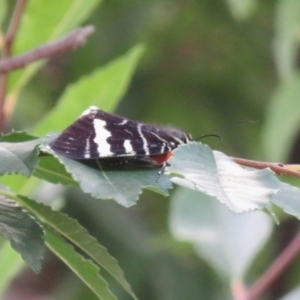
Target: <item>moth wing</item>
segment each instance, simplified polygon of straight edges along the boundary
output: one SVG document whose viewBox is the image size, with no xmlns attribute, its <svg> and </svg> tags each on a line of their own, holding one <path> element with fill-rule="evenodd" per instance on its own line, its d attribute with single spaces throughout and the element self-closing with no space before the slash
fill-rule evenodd
<svg viewBox="0 0 300 300">
<path fill-rule="evenodd" d="M 93 140 L 95 135 L 94 130 L 94 123 L 95 113 L 91 110 L 90 112 L 86 111 L 73 123 L 68 127 L 55 139 L 49 144 L 50 149 L 56 153 L 60 155 L 65 156 L 72 159 L 80 159 L 87 158 L 87 156 L 94 157 L 98 157 L 97 147 L 95 147 Z"/>
<path fill-rule="evenodd" d="M 61 133 L 58 137 L 49 144 L 49 147 L 58 154 L 74 159 L 90 159 L 114 157 L 114 156 L 123 157 L 139 157 L 161 155 L 167 153 L 173 149 L 179 144 L 178 139 L 174 133 L 179 132 L 178 130 L 144 124 L 129 120 L 116 115 L 107 113 L 95 107 L 90 107 L 88 110 L 84 111 L 78 119 Z"/>
<path fill-rule="evenodd" d="M 145 155 L 144 146 L 144 140 L 142 140 L 137 128 L 140 123 L 129 120 L 116 115 L 107 113 L 95 107 L 90 107 L 88 110 L 84 111 L 80 117 L 72 124 L 68 127 L 55 139 L 49 144 L 50 149 L 56 153 L 72 159 L 92 159 L 118 156 L 122 157 L 137 156 Z"/>
</svg>

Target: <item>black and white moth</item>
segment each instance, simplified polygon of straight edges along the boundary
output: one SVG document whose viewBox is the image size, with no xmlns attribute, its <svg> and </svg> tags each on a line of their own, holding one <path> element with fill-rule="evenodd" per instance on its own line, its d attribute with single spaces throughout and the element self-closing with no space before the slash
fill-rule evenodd
<svg viewBox="0 0 300 300">
<path fill-rule="evenodd" d="M 57 154 L 76 160 L 90 160 L 94 159 L 101 160 L 110 159 L 113 165 L 114 159 L 141 163 L 141 165 L 157 167 L 162 166 L 166 166 L 167 161 L 172 155 L 172 151 L 181 144 L 185 144 L 193 140 L 191 135 L 172 127 L 164 127 L 146 124 L 141 123 L 127 119 L 117 115 L 107 113 L 93 106 L 83 112 L 80 117 L 49 144 L 49 148 Z"/>
</svg>

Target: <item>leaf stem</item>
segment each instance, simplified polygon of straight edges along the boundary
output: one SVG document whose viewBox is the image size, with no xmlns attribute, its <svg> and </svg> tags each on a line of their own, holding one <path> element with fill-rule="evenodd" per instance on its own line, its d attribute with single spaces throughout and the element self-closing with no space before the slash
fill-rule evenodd
<svg viewBox="0 0 300 300">
<path fill-rule="evenodd" d="M 7 59 L 2 60 L 0 63 L 0 74 L 4 73 L 20 68 L 24 67 L 33 62 L 42 59 L 49 58 L 55 55 L 60 54 L 67 51 L 73 50 L 83 45 L 86 41 L 86 37 L 94 32 L 94 26 L 87 26 L 82 28 L 76 29 L 66 36 L 54 42 L 48 43 L 20 55 Z"/>
<path fill-rule="evenodd" d="M 281 274 L 294 259 L 300 250 L 300 231 L 289 245 L 285 249 L 270 267 L 256 282 L 247 292 L 247 300 L 255 300 L 259 298 L 268 288 Z"/>
<path fill-rule="evenodd" d="M 240 165 L 254 168 L 259 169 L 269 168 L 273 171 L 278 175 L 288 175 L 296 177 L 300 177 L 300 172 L 293 170 L 294 168 L 295 170 L 295 165 L 285 165 L 281 163 L 272 163 L 257 161 L 249 160 L 240 158 L 232 157 L 233 161 Z"/>
<path fill-rule="evenodd" d="M 247 291 L 244 284 L 241 280 L 233 280 L 231 283 L 231 288 L 232 294 L 234 298 L 234 300 L 248 300 L 247 297 Z"/>
<path fill-rule="evenodd" d="M 11 55 L 13 43 L 16 35 L 27 0 L 18 0 L 15 7 L 9 26 L 8 30 L 4 38 L 4 43 L 3 48 L 2 59 L 8 59 Z M 0 130 L 1 132 L 4 125 L 6 117 L 4 109 L 5 100 L 8 78 L 8 73 L 4 71 L 3 75 L 0 75 Z"/>
</svg>

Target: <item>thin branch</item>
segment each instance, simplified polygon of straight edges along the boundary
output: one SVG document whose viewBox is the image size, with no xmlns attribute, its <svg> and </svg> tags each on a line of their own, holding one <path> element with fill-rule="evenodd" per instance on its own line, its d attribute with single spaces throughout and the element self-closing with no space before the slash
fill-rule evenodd
<svg viewBox="0 0 300 300">
<path fill-rule="evenodd" d="M 248 300 L 247 297 L 247 291 L 243 282 L 239 280 L 233 280 L 231 283 L 231 288 L 232 294 L 234 298 L 234 300 Z"/>
<path fill-rule="evenodd" d="M 279 163 L 272 163 L 256 161 L 238 158 L 232 157 L 233 160 L 237 163 L 244 166 L 260 169 L 270 168 L 273 171 L 278 175 L 288 175 L 296 177 L 300 177 L 300 172 L 298 171 L 292 170 L 293 167 L 295 169 L 294 165 L 286 165 Z M 288 167 L 292 166 L 291 167 L 291 168 Z"/>
<path fill-rule="evenodd" d="M 15 7 L 9 26 L 7 33 L 4 38 L 4 44 L 2 56 L 2 59 L 7 59 L 10 57 L 15 36 L 19 27 L 20 21 L 26 4 L 27 0 L 18 0 Z M 5 118 L 4 107 L 6 92 L 8 78 L 8 74 L 6 73 L 2 75 L 0 75 L 0 132 L 5 122 Z"/>
<path fill-rule="evenodd" d="M 5 37 L 5 50 L 9 52 L 8 55 L 9 57 L 11 54 L 12 46 L 18 29 L 20 24 L 21 19 L 27 0 L 18 0 L 16 4 L 15 11 L 14 9 L 13 15 L 11 21 L 9 25 L 9 28 Z"/>
<path fill-rule="evenodd" d="M 260 297 L 272 284 L 282 273 L 294 259 L 297 254 L 299 253 L 300 249 L 300 231 L 292 241 L 280 255 L 271 266 L 256 282 L 248 291 L 246 300 L 255 300 L 260 298 Z"/>
<path fill-rule="evenodd" d="M 58 54 L 71 50 L 73 50 L 83 45 L 86 41 L 86 37 L 94 32 L 94 26 L 85 26 L 87 27 L 80 28 L 73 31 L 70 34 L 59 40 L 43 45 L 23 54 L 7 59 L 0 61 L 0 74 L 8 72 L 16 69 L 21 68 L 35 61 L 42 59 L 49 58 Z"/>
</svg>

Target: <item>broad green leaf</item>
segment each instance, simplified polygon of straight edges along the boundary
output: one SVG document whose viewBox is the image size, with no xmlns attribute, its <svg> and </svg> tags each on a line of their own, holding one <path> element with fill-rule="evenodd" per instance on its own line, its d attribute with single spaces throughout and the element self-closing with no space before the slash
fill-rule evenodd
<svg viewBox="0 0 300 300">
<path fill-rule="evenodd" d="M 227 2 L 232 14 L 237 20 L 241 20 L 242 21 L 250 17 L 254 12 L 257 7 L 257 0 L 227 0 Z"/>
<path fill-rule="evenodd" d="M 275 22 L 275 29 L 274 52 L 275 60 L 277 68 L 279 75 L 282 79 L 289 79 L 294 75 L 298 68 L 297 65 L 297 58 L 299 46 L 300 39 L 299 38 L 300 14 L 300 1 L 296 0 L 286 0 L 284 1 L 278 1 L 277 4 Z"/>
<path fill-rule="evenodd" d="M 158 181 L 156 183 L 156 178 L 158 170 L 156 169 L 144 169 L 132 170 L 116 171 L 102 170 L 99 162 L 99 168 L 93 168 L 82 163 L 54 153 L 52 153 L 65 167 L 75 181 L 78 182 L 82 191 L 91 195 L 96 198 L 105 199 L 113 199 L 118 203 L 126 207 L 134 205 L 138 199 L 143 188 L 154 190 L 166 196 L 168 195 L 168 191 L 172 186 L 170 180 L 165 175 L 161 175 Z M 42 150 L 50 152 L 45 146 Z"/>
<path fill-rule="evenodd" d="M 135 299 L 136 299 L 129 285 L 125 279 L 124 274 L 117 262 L 113 257 L 111 257 L 105 248 L 97 242 L 97 240 L 89 235 L 86 229 L 81 226 L 77 221 L 58 211 L 54 211 L 49 207 L 31 200 L 23 196 L 19 196 L 22 202 L 22 205 L 27 208 L 37 216 L 43 219 L 43 222 L 46 223 L 79 248 L 96 263 L 103 268 L 114 277 L 125 290 Z"/>
<path fill-rule="evenodd" d="M 49 5 L 48 0 L 32 0 L 28 2 L 20 27 L 14 47 L 15 54 L 19 54 L 32 49 L 46 42 L 52 41 L 64 35 L 84 21 L 94 10 L 100 1 L 98 0 L 64 0 L 58 1 L 53 5 Z M 37 62 L 39 63 L 32 64 L 24 69 L 13 73 L 11 77 L 11 90 L 19 90 L 37 71 L 41 67 L 43 63 Z"/>
<path fill-rule="evenodd" d="M 272 222 L 267 214 L 260 212 L 252 212 L 245 214 L 237 215 L 232 213 L 224 206 L 210 196 L 201 194 L 196 191 L 181 189 L 172 198 L 170 219 L 169 222 L 172 233 L 179 240 L 189 241 L 194 247 L 199 256 L 205 259 L 215 270 L 219 274 L 232 280 L 241 280 L 244 276 L 256 255 L 262 248 L 272 232 Z"/>
<path fill-rule="evenodd" d="M 39 162 L 36 166 L 33 173 L 29 173 L 36 177 L 56 184 L 58 183 L 69 186 L 78 186 L 77 182 L 74 181 L 68 172 L 66 172 L 64 167 L 54 157 L 47 155 L 48 156 L 42 155 L 39 158 Z M 1 183 L 6 186 L 9 186 L 11 190 L 16 191 L 14 192 L 19 193 L 22 188 L 22 194 L 28 192 L 30 195 L 33 185 L 33 180 L 31 177 L 29 180 L 18 174 L 14 174 L 12 175 L 5 175 L 1 177 Z M 10 142 L 31 140 L 36 138 L 25 133 L 15 132 L 8 135 L 1 136 L 0 141 L 8 141 Z M 21 151 L 26 150 L 26 149 L 21 142 Z M 21 160 L 17 166 L 22 167 Z M 7 166 L 2 167 L 7 171 Z M 11 168 L 14 166 L 10 164 L 9 167 Z M 1 159 L 0 161 L 0 169 L 1 167 Z M 26 171 L 26 164 L 24 167 Z M 36 141 L 31 141 L 34 143 Z M 1 142 L 0 143 L 1 148 Z"/>
<path fill-rule="evenodd" d="M 83 163 L 57 154 L 50 149 L 49 149 L 48 145 L 58 134 L 51 134 L 44 140 L 44 144 L 40 147 L 42 151 L 49 153 L 55 156 L 59 161 L 71 175 L 74 180 L 79 183 L 79 185 L 82 191 L 91 195 L 96 198 L 105 199 L 113 199 L 118 203 L 126 207 L 134 205 L 138 199 L 143 188 L 146 188 L 162 194 L 167 197 L 168 191 L 172 186 L 171 182 L 167 176 L 163 175 L 160 176 L 159 180 L 156 180 L 159 169 L 146 169 L 122 170 L 107 170 L 102 168 L 101 164 L 101 160 L 95 161 L 95 168 L 84 164 Z"/>
<path fill-rule="evenodd" d="M 1 175 L 0 180 L 1 184 L 7 187 L 9 187 L 10 191 L 14 191 L 16 193 L 20 193 L 20 191 L 24 185 L 26 185 L 31 178 L 30 176 L 29 178 L 22 176 L 24 175 L 16 174 L 7 174 L 2 176 Z M 23 191 L 22 192 L 23 194 Z"/>
<path fill-rule="evenodd" d="M 99 0 L 62 0 L 56 3 L 56 5 L 48 5 L 47 0 L 31 0 L 26 6 L 25 13 L 22 19 L 21 25 L 18 32 L 18 38 L 16 41 L 14 52 L 19 54 L 34 48 L 46 42 L 60 37 L 74 28 L 86 19 L 99 3 Z"/>
<path fill-rule="evenodd" d="M 279 85 L 272 98 L 269 106 L 264 127 L 262 133 L 262 141 L 265 151 L 267 159 L 271 161 L 278 161 L 282 162 L 286 161 L 295 140 L 298 134 L 298 130 L 300 123 L 300 105 L 299 101 L 300 89 L 300 73 L 297 76 Z"/>
<path fill-rule="evenodd" d="M 19 192 L 21 187 L 29 180 L 22 175 L 18 174 L 11 174 L 9 175 L 5 175 L 0 177 L 1 183 L 6 186 L 9 186 L 11 190 Z M 25 132 L 11 132 L 11 133 L 4 135 L 3 134 L 0 138 L 0 142 L 4 142 L 13 143 L 31 141 L 34 143 L 33 139 L 34 140 L 38 141 L 36 137 L 34 136 L 29 135 Z M 21 162 L 20 160 L 18 165 L 23 169 L 21 164 L 20 166 Z M 30 148 L 29 150 L 29 157 L 30 155 Z M 23 166 L 25 169 L 26 171 L 26 166 Z M 1 164 L 1 159 L 0 161 L 0 166 Z"/>
<path fill-rule="evenodd" d="M 143 48 L 142 46 L 138 45 L 132 49 L 126 54 L 110 63 L 107 66 L 99 68 L 91 74 L 81 79 L 76 83 L 69 86 L 59 100 L 56 106 L 37 126 L 34 131 L 37 135 L 44 135 L 51 131 L 58 131 L 63 129 L 75 121 L 84 110 L 93 105 L 97 106 L 105 111 L 113 111 L 124 94 L 127 88 L 138 60 L 140 58 Z"/>
<path fill-rule="evenodd" d="M 3 293 L 7 288 L 11 282 L 25 265 L 25 261 L 21 258 L 20 254 L 13 249 L 8 241 L 6 241 L 1 245 L 0 252 L 1 261 L 0 266 L 0 295 L 4 294 Z"/>
<path fill-rule="evenodd" d="M 73 180 L 69 173 L 67 172 L 62 164 L 58 162 L 58 160 L 52 156 L 42 156 L 41 158 L 40 156 L 40 161 L 38 166 L 33 174 L 35 176 L 41 179 L 43 179 L 52 183 L 58 184 L 59 183 L 68 186 L 78 186 L 77 182 Z"/>
<path fill-rule="evenodd" d="M 36 139 L 31 141 L 8 143 L 10 142 L 0 142 L 0 175 L 7 174 L 17 174 L 15 173 L 21 174 L 25 176 L 30 176 L 36 167 L 38 162 L 38 157 L 39 151 L 37 146 L 42 140 Z"/>
<path fill-rule="evenodd" d="M 30 141 L 35 140 L 38 138 L 35 136 L 30 135 L 25 132 L 21 131 L 13 131 L 7 134 L 4 134 L 0 136 L 0 142 L 6 142 L 13 143 Z"/>
<path fill-rule="evenodd" d="M 257 209 L 261 209 L 270 202 L 273 195 L 277 192 L 278 180 L 269 169 L 257 170 L 242 167 L 234 162 L 233 160 L 221 152 L 213 151 L 206 145 L 197 142 L 194 142 L 178 147 L 169 161 L 171 166 L 167 171 L 180 177 L 171 178 L 173 182 L 199 191 L 207 195 L 217 199 L 233 211 L 239 213 Z"/>
<path fill-rule="evenodd" d="M 45 227 L 46 233 L 45 240 L 52 252 L 56 254 L 82 281 L 102 300 L 118 300 L 111 292 L 108 288 L 107 284 L 103 278 L 98 275 L 99 268 L 90 261 L 85 259 L 79 254 L 75 251 L 73 247 L 65 241 L 57 234 L 49 228 Z"/>
<path fill-rule="evenodd" d="M 300 220 L 300 188 L 294 187 L 286 183 L 281 182 L 280 185 L 280 191 L 275 195 L 274 196 L 272 202 L 283 209 L 286 213 L 290 214 L 296 217 Z"/>
<path fill-rule="evenodd" d="M 0 232 L 5 238 L 9 240 L 12 246 L 17 252 L 21 254 L 23 258 L 30 266 L 36 273 L 40 271 L 41 265 L 41 261 L 43 258 L 44 252 L 43 231 L 39 224 L 36 221 L 36 220 L 14 202 L 7 200 L 4 196 L 0 196 Z"/>
</svg>

